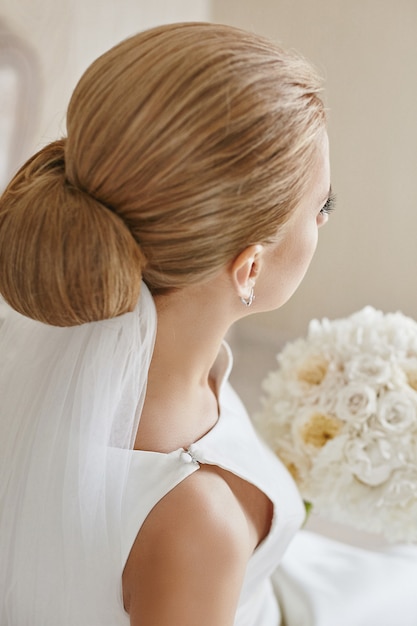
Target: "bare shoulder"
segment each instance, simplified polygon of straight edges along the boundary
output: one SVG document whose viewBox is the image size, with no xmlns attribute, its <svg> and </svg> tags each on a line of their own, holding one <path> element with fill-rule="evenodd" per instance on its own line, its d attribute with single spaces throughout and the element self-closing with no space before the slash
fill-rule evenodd
<svg viewBox="0 0 417 626">
<path fill-rule="evenodd" d="M 185 626 L 198 624 L 202 626 L 209 625 L 228 626 L 233 624 L 236 607 L 247 563 L 254 548 L 252 535 L 248 526 L 247 518 L 238 500 L 227 482 L 215 470 L 203 465 L 199 470 L 186 479 L 165 496 L 150 513 L 136 539 L 123 574 L 123 585 L 125 605 L 130 615 L 132 626 L 163 626 L 177 622 Z"/>
</svg>

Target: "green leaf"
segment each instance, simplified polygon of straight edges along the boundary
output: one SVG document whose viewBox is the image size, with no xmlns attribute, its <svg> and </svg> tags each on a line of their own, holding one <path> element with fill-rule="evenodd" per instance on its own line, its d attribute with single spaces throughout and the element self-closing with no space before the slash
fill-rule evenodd
<svg viewBox="0 0 417 626">
<path fill-rule="evenodd" d="M 313 508 L 313 504 L 311 502 L 304 500 L 303 503 L 304 503 L 305 511 L 305 519 L 303 524 L 303 528 L 305 526 L 308 520 L 310 515 Z"/>
</svg>

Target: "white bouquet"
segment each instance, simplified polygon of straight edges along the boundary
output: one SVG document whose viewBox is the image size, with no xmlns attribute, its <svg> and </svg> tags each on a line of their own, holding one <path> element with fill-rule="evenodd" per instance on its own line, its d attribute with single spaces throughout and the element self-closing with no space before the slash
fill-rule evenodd
<svg viewBox="0 0 417 626">
<path fill-rule="evenodd" d="M 417 540 L 417 323 L 400 313 L 386 314 L 369 307 L 347 318 L 333 321 L 327 319 L 310 321 L 307 339 L 300 339 L 288 344 L 278 356 L 279 369 L 269 374 L 262 385 L 266 395 L 262 401 L 262 411 L 253 418 L 260 433 L 286 465 L 296 480 L 303 498 L 312 504 L 317 512 L 329 519 L 372 532 L 381 533 L 390 541 L 412 542 Z"/>
</svg>

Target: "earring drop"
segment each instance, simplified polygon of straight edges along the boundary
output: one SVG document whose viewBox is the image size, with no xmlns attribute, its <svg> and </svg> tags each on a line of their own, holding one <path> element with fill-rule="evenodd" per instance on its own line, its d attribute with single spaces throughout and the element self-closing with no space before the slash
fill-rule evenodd
<svg viewBox="0 0 417 626">
<path fill-rule="evenodd" d="M 254 288 L 252 286 L 251 291 L 249 297 L 246 299 L 242 297 L 240 299 L 242 303 L 243 304 L 247 307 L 249 307 L 252 305 L 253 301 L 255 298 L 254 292 Z"/>
</svg>

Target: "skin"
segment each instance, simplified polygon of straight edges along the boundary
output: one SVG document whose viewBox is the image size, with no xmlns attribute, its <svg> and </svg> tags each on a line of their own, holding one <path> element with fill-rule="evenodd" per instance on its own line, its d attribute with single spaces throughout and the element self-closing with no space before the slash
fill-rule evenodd
<svg viewBox="0 0 417 626">
<path fill-rule="evenodd" d="M 158 329 L 154 354 L 149 375 L 147 395 L 136 440 L 136 448 L 165 452 L 188 446 L 209 431 L 219 418 L 215 386 L 209 373 L 219 351 L 223 337 L 234 322 L 250 313 L 271 310 L 282 306 L 292 295 L 305 275 L 317 245 L 318 229 L 328 220 L 322 209 L 329 195 L 330 183 L 328 136 L 324 131 L 317 147 L 317 158 L 310 185 L 302 201 L 294 212 L 284 236 L 269 245 L 256 244 L 245 249 L 213 279 L 201 285 L 194 285 L 169 295 L 157 297 Z M 123 593 L 125 608 L 129 614 L 131 626 L 171 626 L 178 623 L 182 626 L 232 626 L 248 559 L 269 530 L 272 516 L 272 503 L 255 487 L 219 467 L 203 466 L 168 493 L 151 511 L 136 538 L 123 573 Z M 257 299 L 250 308 L 243 306 L 239 298 L 248 296 L 253 285 Z"/>
</svg>

